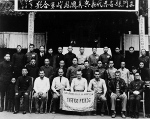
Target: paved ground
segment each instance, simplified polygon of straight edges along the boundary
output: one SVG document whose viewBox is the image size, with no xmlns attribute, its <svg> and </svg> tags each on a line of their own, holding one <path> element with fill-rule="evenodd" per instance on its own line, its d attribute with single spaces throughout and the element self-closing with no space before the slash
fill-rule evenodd
<svg viewBox="0 0 150 119">
<path fill-rule="evenodd" d="M 52 113 L 44 114 L 33 114 L 35 113 L 29 114 L 29 113 L 25 115 L 21 114 L 23 113 L 13 114 L 14 113 L 3 111 L 5 112 L 0 112 L 0 119 L 101 119 L 99 118 L 104 119 L 113 119 L 109 116 L 103 116 L 105 117 L 97 116 L 87 116 L 73 115 L 57 114 L 50 114 Z M 119 117 L 119 115 L 115 118 L 117 119 L 121 119 L 123 118 Z M 141 114 L 141 118 L 138 119 L 143 119 Z M 128 116 L 126 119 L 130 119 Z"/>
</svg>

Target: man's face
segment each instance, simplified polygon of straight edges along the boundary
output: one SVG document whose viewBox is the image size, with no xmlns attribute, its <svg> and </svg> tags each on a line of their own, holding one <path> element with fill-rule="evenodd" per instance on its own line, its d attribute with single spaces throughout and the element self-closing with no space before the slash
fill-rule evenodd
<svg viewBox="0 0 150 119">
<path fill-rule="evenodd" d="M 142 61 L 139 65 L 140 68 L 143 68 L 144 67 L 144 63 Z"/>
<path fill-rule="evenodd" d="M 145 55 L 144 56 L 146 55 L 146 51 L 145 50 L 141 50 L 141 55 Z"/>
<path fill-rule="evenodd" d="M 6 61 L 10 61 L 10 54 L 6 54 L 4 58 Z"/>
<path fill-rule="evenodd" d="M 98 61 L 98 67 L 102 67 L 102 62 L 100 61 Z"/>
<path fill-rule="evenodd" d="M 31 65 L 35 66 L 34 65 L 36 64 L 36 60 L 34 59 L 31 60 Z"/>
<path fill-rule="evenodd" d="M 120 79 L 120 73 L 115 73 L 115 75 L 116 79 Z"/>
<path fill-rule="evenodd" d="M 41 50 L 39 51 L 43 53 L 45 49 L 44 48 L 42 45 L 39 50 Z"/>
<path fill-rule="evenodd" d="M 65 64 L 64 61 L 60 61 L 59 65 L 60 63 L 60 67 L 64 67 Z"/>
<path fill-rule="evenodd" d="M 31 53 L 34 49 L 34 46 L 30 45 L 32 46 L 29 46 L 29 49 Z"/>
<path fill-rule="evenodd" d="M 25 76 L 26 76 L 28 72 L 27 69 L 22 69 L 22 75 Z"/>
<path fill-rule="evenodd" d="M 49 59 L 45 59 L 45 65 L 47 65 L 47 67 L 50 63 Z"/>
<path fill-rule="evenodd" d="M 113 67 L 114 65 L 113 61 L 110 61 L 109 64 L 110 67 Z"/>
<path fill-rule="evenodd" d="M 59 53 L 63 53 L 61 52 L 63 51 L 61 47 L 59 47 L 58 50 Z"/>
<path fill-rule="evenodd" d="M 135 75 L 135 79 L 140 79 L 140 77 L 139 73 L 136 73 Z"/>
<path fill-rule="evenodd" d="M 96 54 L 97 50 L 96 48 L 93 48 L 92 52 L 93 50 L 93 54 Z"/>
<path fill-rule="evenodd" d="M 64 73 L 62 69 L 59 69 L 58 73 L 60 77 L 62 77 Z"/>
<path fill-rule="evenodd" d="M 54 52 L 52 51 L 54 50 L 50 49 L 48 50 L 49 54 L 52 54 Z"/>
<path fill-rule="evenodd" d="M 81 79 L 82 73 L 81 71 L 77 71 L 77 78 L 80 79 Z"/>
<path fill-rule="evenodd" d="M 43 78 L 45 74 L 44 71 L 40 71 L 39 74 L 40 78 Z"/>
<path fill-rule="evenodd" d="M 80 53 L 83 54 L 84 54 L 84 48 L 80 48 Z"/>
<path fill-rule="evenodd" d="M 121 62 L 121 67 L 124 68 L 125 66 L 125 62 Z"/>
<path fill-rule="evenodd" d="M 119 47 L 118 49 L 117 47 L 115 50 L 116 53 L 119 53 L 120 51 Z"/>
<path fill-rule="evenodd" d="M 84 66 L 87 67 L 89 66 L 89 63 L 88 62 L 84 62 Z"/>
<path fill-rule="evenodd" d="M 68 48 L 68 52 L 72 52 L 73 49 L 70 45 Z"/>
<path fill-rule="evenodd" d="M 77 59 L 75 57 L 73 60 L 73 64 L 76 65 L 77 63 Z"/>
<path fill-rule="evenodd" d="M 104 47 L 104 49 L 103 49 L 106 54 L 108 51 L 108 47 Z"/>
<path fill-rule="evenodd" d="M 18 53 L 21 52 L 22 48 L 19 46 L 18 45 L 17 50 Z"/>
<path fill-rule="evenodd" d="M 99 72 L 95 72 L 94 76 L 95 76 L 96 79 L 99 79 L 100 75 Z"/>
<path fill-rule="evenodd" d="M 132 48 L 130 48 L 129 51 L 130 53 L 134 53 L 134 49 Z"/>
<path fill-rule="evenodd" d="M 11 82 L 14 83 L 16 82 L 16 79 L 14 78 L 12 78 Z"/>
<path fill-rule="evenodd" d="M 132 73 L 135 74 L 137 73 L 137 69 L 132 69 Z"/>
</svg>

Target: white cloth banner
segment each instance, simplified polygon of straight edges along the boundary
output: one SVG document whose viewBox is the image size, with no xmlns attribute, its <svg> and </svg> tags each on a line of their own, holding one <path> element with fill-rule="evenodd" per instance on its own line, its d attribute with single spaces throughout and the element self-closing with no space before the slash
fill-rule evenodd
<svg viewBox="0 0 150 119">
<path fill-rule="evenodd" d="M 96 107 L 95 93 L 93 92 L 73 92 L 63 91 L 60 99 L 60 107 L 62 110 L 71 111 L 83 112 L 90 111 L 95 111 Z"/>
</svg>

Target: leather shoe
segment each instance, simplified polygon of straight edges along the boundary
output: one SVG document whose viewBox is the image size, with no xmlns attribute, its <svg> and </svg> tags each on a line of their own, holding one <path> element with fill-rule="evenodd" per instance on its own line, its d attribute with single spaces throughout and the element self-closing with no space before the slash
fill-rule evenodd
<svg viewBox="0 0 150 119">
<path fill-rule="evenodd" d="M 55 114 L 54 110 L 52 113 L 53 114 Z"/>
<path fill-rule="evenodd" d="M 23 114 L 26 114 L 26 111 L 23 111 Z"/>
<path fill-rule="evenodd" d="M 126 112 L 122 112 L 121 115 L 122 118 L 126 118 L 125 113 Z"/>
<path fill-rule="evenodd" d="M 114 118 L 116 117 L 116 114 L 114 113 L 113 112 L 111 117 Z"/>
<path fill-rule="evenodd" d="M 14 111 L 13 115 L 14 114 L 16 114 L 20 111 Z"/>
</svg>

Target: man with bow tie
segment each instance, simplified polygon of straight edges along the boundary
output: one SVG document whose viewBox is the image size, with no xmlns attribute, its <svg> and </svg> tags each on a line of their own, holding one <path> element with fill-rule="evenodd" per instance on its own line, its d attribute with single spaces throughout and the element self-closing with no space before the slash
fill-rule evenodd
<svg viewBox="0 0 150 119">
<path fill-rule="evenodd" d="M 52 84 L 51 88 L 53 92 L 53 104 L 52 111 L 53 109 L 52 113 L 55 113 L 57 111 L 57 107 L 58 101 L 60 97 L 60 94 L 62 90 L 69 90 L 70 89 L 69 80 L 63 76 L 64 72 L 62 68 L 61 67 L 58 71 L 59 76 L 54 78 Z"/>
</svg>

